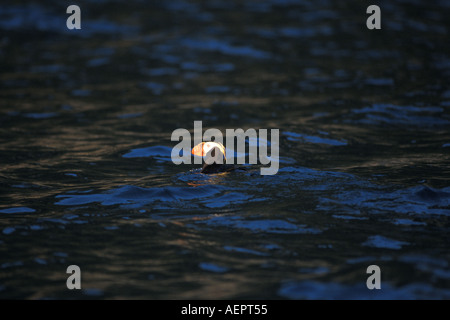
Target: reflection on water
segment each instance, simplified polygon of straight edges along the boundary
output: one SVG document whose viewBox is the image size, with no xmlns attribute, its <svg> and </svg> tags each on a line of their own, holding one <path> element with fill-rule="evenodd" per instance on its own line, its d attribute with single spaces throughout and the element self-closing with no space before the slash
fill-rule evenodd
<svg viewBox="0 0 450 320">
<path fill-rule="evenodd" d="M 89 1 L 82 5 L 82 30 L 70 31 L 65 28 L 65 6 L 57 2 L 0 4 L 0 83 L 0 298 L 166 298 L 401 299 L 450 299 L 449 244 L 450 178 L 450 92 L 446 85 L 450 76 L 448 4 L 442 1 L 432 5 L 397 1 L 381 2 L 382 30 L 370 31 L 365 28 L 366 5 L 359 0 L 340 4 L 329 1 L 212 1 L 177 1 L 146 3 L 128 0 L 127 5 Z M 203 120 L 203 128 L 280 129 L 280 169 L 275 176 L 261 176 L 258 164 L 245 171 L 214 175 L 201 175 L 199 165 L 173 165 L 171 133 L 178 128 L 192 129 L 194 120 Z M 82 269 L 82 291 L 74 292 L 66 289 L 66 268 L 73 263 Z M 375 263 L 382 271 L 382 290 L 368 290 L 366 268 Z"/>
</svg>

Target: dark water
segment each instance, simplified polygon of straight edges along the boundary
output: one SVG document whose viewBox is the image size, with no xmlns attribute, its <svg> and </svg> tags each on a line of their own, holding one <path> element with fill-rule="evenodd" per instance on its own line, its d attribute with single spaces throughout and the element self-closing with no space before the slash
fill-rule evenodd
<svg viewBox="0 0 450 320">
<path fill-rule="evenodd" d="M 61 1 L 2 1 L 0 13 L 0 298 L 39 299 L 66 298 L 227 299 L 231 298 L 286 299 L 450 299 L 450 41 L 450 4 L 446 1 L 380 1 L 382 30 L 367 30 L 365 1 L 168 1 L 148 2 L 132 0 L 126 2 L 106 1 L 80 1 L 82 30 L 66 29 L 66 7 L 72 3 Z M 172 149 L 171 132 L 179 127 L 193 130 L 194 120 L 203 120 L 203 128 L 276 128 L 280 130 L 280 171 L 274 176 L 260 176 L 258 164 L 245 172 L 208 176 L 199 173 L 198 165 L 173 165 L 170 155 Z M 73 264 L 80 266 L 82 290 L 68 290 L 66 268 Z M 381 268 L 381 290 L 366 289 L 367 267 L 374 264 Z"/>
</svg>

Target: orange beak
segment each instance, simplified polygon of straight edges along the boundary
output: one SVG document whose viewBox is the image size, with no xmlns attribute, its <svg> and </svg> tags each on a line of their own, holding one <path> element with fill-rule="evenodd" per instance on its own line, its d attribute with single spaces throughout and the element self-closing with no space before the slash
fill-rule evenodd
<svg viewBox="0 0 450 320">
<path fill-rule="evenodd" d="M 203 142 L 199 144 L 193 148 L 191 152 L 193 155 L 200 156 L 205 156 L 205 154 L 203 150 L 203 146 L 205 142 Z"/>
</svg>

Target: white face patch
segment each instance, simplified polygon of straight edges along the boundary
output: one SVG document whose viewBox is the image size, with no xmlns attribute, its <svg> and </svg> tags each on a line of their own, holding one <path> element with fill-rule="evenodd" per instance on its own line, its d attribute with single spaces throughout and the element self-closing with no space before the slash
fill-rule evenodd
<svg viewBox="0 0 450 320">
<path fill-rule="evenodd" d="M 203 152 L 205 155 L 211 150 L 215 147 L 219 147 L 220 146 L 214 143 L 208 142 L 209 143 L 205 143 L 203 147 Z"/>
<path fill-rule="evenodd" d="M 219 154 L 215 154 L 210 158 L 205 159 L 205 163 L 210 164 L 215 163 L 213 162 L 223 164 L 224 158 L 224 156 L 226 161 L 225 151 L 224 147 L 222 145 L 215 142 L 205 142 L 203 146 L 203 154 L 205 155 L 215 148 L 216 148 L 220 151 L 222 156 L 219 156 Z"/>
</svg>

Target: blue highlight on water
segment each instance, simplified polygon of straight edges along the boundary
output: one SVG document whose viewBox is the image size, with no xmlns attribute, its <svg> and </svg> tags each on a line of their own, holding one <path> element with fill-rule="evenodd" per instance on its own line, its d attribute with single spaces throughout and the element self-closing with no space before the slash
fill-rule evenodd
<svg viewBox="0 0 450 320">
<path fill-rule="evenodd" d="M 7 214 L 24 213 L 32 213 L 36 211 L 36 210 L 31 208 L 25 207 L 11 207 L 13 208 L 0 209 L 0 214 L 3 213 Z"/>
</svg>

